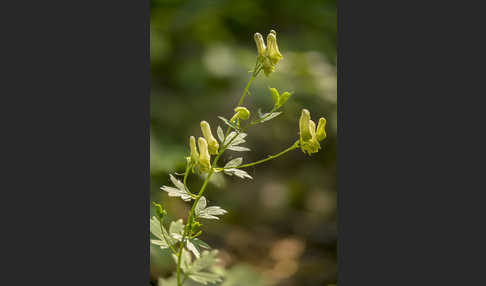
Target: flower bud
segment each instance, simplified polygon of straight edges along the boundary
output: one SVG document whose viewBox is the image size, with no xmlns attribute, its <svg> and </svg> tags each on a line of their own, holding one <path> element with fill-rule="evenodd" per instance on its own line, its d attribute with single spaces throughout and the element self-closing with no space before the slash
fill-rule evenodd
<svg viewBox="0 0 486 286">
<path fill-rule="evenodd" d="M 274 88 L 269 88 L 270 91 L 274 102 L 274 106 L 277 107 L 279 106 L 280 98 L 280 96 L 278 90 Z"/>
<path fill-rule="evenodd" d="M 266 49 L 265 43 L 263 38 L 261 34 L 257 32 L 257 33 L 254 34 L 254 39 L 257 47 L 258 55 L 262 57 L 265 55 Z"/>
<path fill-rule="evenodd" d="M 198 164 L 197 163 L 199 159 L 199 154 L 196 147 L 195 137 L 194 136 L 190 136 L 190 159 L 191 163 L 196 164 Z"/>
<path fill-rule="evenodd" d="M 160 219 L 158 220 L 162 220 L 167 214 L 167 212 L 163 209 L 162 205 L 154 202 L 152 202 L 155 208 L 156 213 L 158 218 Z"/>
<path fill-rule="evenodd" d="M 319 120 L 316 133 L 317 140 L 320 141 L 324 140 L 327 136 L 325 129 L 326 123 L 326 119 L 322 117 Z"/>
<path fill-rule="evenodd" d="M 232 122 L 236 120 L 237 119 L 247 120 L 250 116 L 250 113 L 248 109 L 244 107 L 237 107 L 234 109 L 235 113 L 233 116 L 230 120 Z"/>
<path fill-rule="evenodd" d="M 288 92 L 284 92 L 284 93 L 280 95 L 279 106 L 283 106 L 290 97 L 292 94 Z"/>
<path fill-rule="evenodd" d="M 203 135 L 207 142 L 208 143 L 209 151 L 210 154 L 215 155 L 218 153 L 219 144 L 212 134 L 210 127 L 210 125 L 205 121 L 201 121 L 201 123 L 200 124 Z"/>
<path fill-rule="evenodd" d="M 267 35 L 267 43 L 268 47 L 266 53 L 267 51 L 267 56 L 270 60 L 273 65 L 276 65 L 283 57 L 281 53 L 279 51 L 276 38 L 276 33 L 274 30 L 270 30 L 272 31 Z"/>
<path fill-rule="evenodd" d="M 299 122 L 300 136 L 301 141 L 306 141 L 311 139 L 312 137 L 312 135 L 310 129 L 310 114 L 308 110 L 306 109 L 302 109 L 300 120 Z"/>
<path fill-rule="evenodd" d="M 208 146 L 207 142 L 204 138 L 200 137 L 198 139 L 198 145 L 200 154 L 199 158 L 200 170 L 203 172 L 208 172 L 211 168 L 210 159 L 210 155 L 208 151 Z"/>
</svg>

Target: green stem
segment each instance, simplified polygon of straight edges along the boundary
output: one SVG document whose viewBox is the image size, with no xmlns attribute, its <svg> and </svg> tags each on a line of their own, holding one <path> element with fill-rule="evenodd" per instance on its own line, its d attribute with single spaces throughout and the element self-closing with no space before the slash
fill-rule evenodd
<svg viewBox="0 0 486 286">
<path fill-rule="evenodd" d="M 177 285 L 180 286 L 185 282 L 185 278 L 181 283 L 180 277 L 181 271 L 181 261 L 182 251 L 184 247 L 185 240 L 189 232 L 190 226 L 192 222 L 196 205 L 203 194 L 211 177 L 215 170 L 218 161 L 222 154 L 237 136 L 234 136 L 226 145 L 222 146 L 220 151 L 215 158 L 211 166 L 211 168 L 206 178 L 203 183 L 199 192 L 196 196 L 188 217 L 182 238 L 180 243 L 179 250 L 177 256 Z M 258 74 L 261 69 L 259 69 L 258 60 L 257 60 L 251 77 L 241 97 L 237 106 L 239 106 L 242 104 L 245 97 L 251 84 Z M 227 137 L 231 129 L 229 126 L 226 132 L 225 138 Z M 187 174 L 187 167 L 186 172 L 184 179 L 184 185 L 185 185 Z"/>
<path fill-rule="evenodd" d="M 295 149 L 299 148 L 299 141 L 296 141 L 293 145 L 279 153 L 274 155 L 271 155 L 264 159 L 254 162 L 246 164 L 241 165 L 236 167 L 231 167 L 231 169 L 238 168 L 243 168 L 253 166 L 279 157 L 286 153 Z M 224 170 L 224 168 L 218 168 L 218 170 Z"/>
<path fill-rule="evenodd" d="M 174 254 L 178 253 L 177 252 L 172 245 L 173 244 L 170 244 L 165 234 L 162 223 L 162 220 L 160 220 L 161 231 L 165 241 L 173 253 Z"/>
</svg>

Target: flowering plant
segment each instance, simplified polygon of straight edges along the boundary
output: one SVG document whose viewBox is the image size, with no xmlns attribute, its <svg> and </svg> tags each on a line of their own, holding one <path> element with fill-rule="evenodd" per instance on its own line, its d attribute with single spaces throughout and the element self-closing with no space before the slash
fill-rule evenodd
<svg viewBox="0 0 486 286">
<path fill-rule="evenodd" d="M 168 230 L 166 221 L 167 213 L 160 204 L 152 202 L 157 214 L 150 219 L 150 230 L 154 237 L 150 242 L 164 249 L 169 249 L 176 264 L 175 276 L 162 282 L 162 286 L 169 285 L 182 286 L 188 279 L 200 284 L 217 283 L 223 281 L 222 274 L 212 270 L 211 266 L 217 262 L 217 250 L 212 250 L 208 244 L 199 238 L 202 234 L 201 225 L 201 220 L 208 219 L 218 220 L 220 216 L 228 212 L 218 206 L 208 206 L 208 200 L 203 196 L 212 175 L 219 172 L 244 179 L 254 179 L 244 169 L 277 158 L 288 152 L 299 148 L 309 155 L 318 152 L 321 147 L 319 142 L 326 138 L 325 126 L 326 119 L 320 118 L 317 125 L 311 120 L 310 113 L 306 108 L 302 110 L 299 122 L 299 138 L 289 147 L 279 153 L 255 162 L 243 164 L 243 157 L 234 158 L 222 166 L 218 165 L 221 155 L 227 150 L 239 152 L 251 151 L 240 144 L 246 143 L 247 131 L 250 127 L 261 124 L 275 118 L 283 112 L 280 110 L 292 95 L 289 91 L 281 93 L 275 88 L 268 88 L 274 103 L 273 107 L 269 112 L 263 113 L 259 110 L 251 120 L 251 113 L 243 104 L 244 100 L 253 81 L 262 70 L 267 77 L 275 71 L 278 63 L 283 57 L 279 50 L 275 31 L 271 30 L 267 37 L 266 45 L 261 33 L 255 33 L 254 37 L 258 54 L 251 76 L 236 107 L 230 119 L 218 116 L 226 126 L 226 132 L 219 125 L 215 131 L 219 141 L 214 137 L 208 121 L 200 121 L 202 136 L 197 139 L 193 136 L 189 136 L 189 154 L 186 158 L 186 168 L 181 181 L 173 175 L 169 175 L 172 186 L 162 186 L 161 190 L 167 192 L 169 197 L 178 197 L 184 201 L 193 204 L 184 225 L 182 219 L 170 222 Z M 198 192 L 193 192 L 187 184 L 187 178 L 191 174 L 197 173 L 205 175 L 204 181 Z M 211 163 L 211 156 L 215 157 Z"/>
</svg>

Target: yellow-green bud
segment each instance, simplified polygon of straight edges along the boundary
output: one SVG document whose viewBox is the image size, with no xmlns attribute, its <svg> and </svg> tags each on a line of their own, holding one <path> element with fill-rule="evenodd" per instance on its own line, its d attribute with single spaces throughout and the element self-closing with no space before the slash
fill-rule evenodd
<svg viewBox="0 0 486 286">
<path fill-rule="evenodd" d="M 208 146 L 207 142 L 204 138 L 200 137 L 198 139 L 198 145 L 200 154 L 199 159 L 200 170 L 203 172 L 207 172 L 209 171 L 211 167 L 210 160 L 210 155 L 208 151 Z"/>
<path fill-rule="evenodd" d="M 299 121 L 299 125 L 300 135 L 301 141 L 306 141 L 312 138 L 312 135 L 310 129 L 310 114 L 308 110 L 306 109 L 302 109 L 301 116 Z"/>
<path fill-rule="evenodd" d="M 215 155 L 218 153 L 219 144 L 212 134 L 209 123 L 205 121 L 201 121 L 201 123 L 200 124 L 203 135 L 207 142 L 208 143 L 209 151 L 210 154 Z"/>
<path fill-rule="evenodd" d="M 266 48 L 264 40 L 261 34 L 257 32 L 257 33 L 254 34 L 254 39 L 257 47 L 258 55 L 260 56 L 264 56 L 266 51 Z"/>
<path fill-rule="evenodd" d="M 279 102 L 279 106 L 283 106 L 290 97 L 291 95 L 292 94 L 288 92 L 284 92 L 284 93 L 280 95 Z"/>
<path fill-rule="evenodd" d="M 199 154 L 196 147 L 195 137 L 194 136 L 190 136 L 190 159 L 191 163 L 197 164 L 197 163 L 199 159 Z"/>
<path fill-rule="evenodd" d="M 280 98 L 279 91 L 278 93 L 277 89 L 273 88 L 269 88 L 270 91 L 274 102 L 274 104 L 277 108 L 279 106 Z"/>
<path fill-rule="evenodd" d="M 321 117 L 319 120 L 316 133 L 317 140 L 320 141 L 324 140 L 327 136 L 325 129 L 326 123 L 326 119 Z"/>
<path fill-rule="evenodd" d="M 250 116 L 250 113 L 248 109 L 244 107 L 237 107 L 234 109 L 235 113 L 234 116 L 229 120 L 232 121 L 233 121 L 237 119 L 247 120 Z"/>
<path fill-rule="evenodd" d="M 279 51 L 276 38 L 276 33 L 274 30 L 270 30 L 272 31 L 267 35 L 267 43 L 268 47 L 266 53 L 267 51 L 267 56 L 270 60 L 273 65 L 276 65 L 283 57 L 281 53 Z"/>
</svg>

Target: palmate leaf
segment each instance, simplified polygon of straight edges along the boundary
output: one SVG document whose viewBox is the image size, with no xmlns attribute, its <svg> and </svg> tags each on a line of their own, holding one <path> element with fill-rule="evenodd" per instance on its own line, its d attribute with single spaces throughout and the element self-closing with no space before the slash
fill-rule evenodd
<svg viewBox="0 0 486 286">
<path fill-rule="evenodd" d="M 195 208 L 195 214 L 196 218 L 215 219 L 220 219 L 216 216 L 220 215 L 223 215 L 227 213 L 227 211 L 217 206 L 206 207 L 207 203 L 206 199 L 203 195 L 198 202 L 198 203 Z"/>
<path fill-rule="evenodd" d="M 247 178 L 252 179 L 253 179 L 246 171 L 239 169 L 233 168 L 229 168 L 231 169 L 224 169 L 224 173 L 231 176 L 234 175 L 243 179 Z"/>
<path fill-rule="evenodd" d="M 167 192 L 170 197 L 180 197 L 182 200 L 187 201 L 191 201 L 192 197 L 181 181 L 177 179 L 171 174 L 170 179 L 176 188 L 163 185 L 160 189 Z"/>
<path fill-rule="evenodd" d="M 208 283 L 222 282 L 222 278 L 220 274 L 215 273 L 207 271 L 203 271 L 210 267 L 219 260 L 215 257 L 218 253 L 217 249 L 212 251 L 203 251 L 200 257 L 196 259 L 193 263 L 191 263 L 185 273 L 190 279 L 194 281 L 205 285 Z"/>
</svg>

